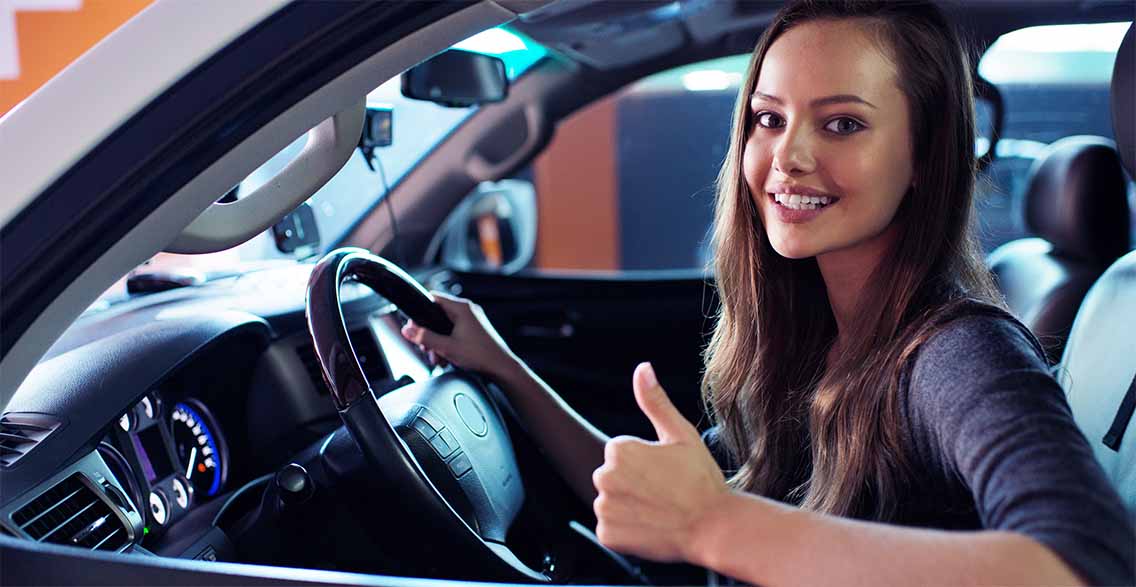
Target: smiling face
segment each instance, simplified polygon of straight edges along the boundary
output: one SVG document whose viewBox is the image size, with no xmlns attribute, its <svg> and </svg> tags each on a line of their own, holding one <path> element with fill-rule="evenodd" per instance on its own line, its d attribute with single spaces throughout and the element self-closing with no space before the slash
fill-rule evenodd
<svg viewBox="0 0 1136 587">
<path fill-rule="evenodd" d="M 853 20 L 818 20 L 797 25 L 773 42 L 765 56 L 750 103 L 752 122 L 743 155 L 743 174 L 772 247 L 783 257 L 801 258 L 866 247 L 881 240 L 913 178 L 911 127 L 908 101 L 897 85 L 897 69 L 874 38 L 868 22 Z"/>
</svg>

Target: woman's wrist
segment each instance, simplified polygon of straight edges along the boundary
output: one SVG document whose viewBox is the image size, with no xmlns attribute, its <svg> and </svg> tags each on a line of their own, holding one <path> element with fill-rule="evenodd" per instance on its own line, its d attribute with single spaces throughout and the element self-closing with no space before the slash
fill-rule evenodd
<svg viewBox="0 0 1136 587">
<path fill-rule="evenodd" d="M 690 538 L 687 542 L 688 550 L 684 557 L 689 563 L 717 571 L 721 562 L 720 556 L 728 536 L 734 533 L 732 526 L 738 516 L 739 498 L 744 498 L 736 491 L 730 490 L 723 493 L 714 504 L 707 508 L 701 519 L 697 521 L 692 529 Z"/>
<path fill-rule="evenodd" d="M 791 506 L 738 490 L 731 490 L 720 501 L 719 506 L 708 512 L 691 538 L 688 562 L 752 584 L 776 583 L 771 572 L 778 568 L 792 568 L 793 563 L 785 558 L 808 552 L 811 514 Z"/>
<path fill-rule="evenodd" d="M 510 351 L 505 351 L 499 360 L 494 362 L 490 370 L 487 374 L 500 385 L 504 387 L 516 387 L 524 379 L 529 377 L 528 370 L 522 360 Z"/>
</svg>

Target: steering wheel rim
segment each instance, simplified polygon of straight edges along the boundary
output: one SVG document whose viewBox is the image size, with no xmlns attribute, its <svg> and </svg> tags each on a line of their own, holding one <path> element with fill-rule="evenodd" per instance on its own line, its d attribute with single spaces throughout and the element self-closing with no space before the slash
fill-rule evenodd
<svg viewBox="0 0 1136 587">
<path fill-rule="evenodd" d="M 342 283 L 353 280 L 362 283 L 387 299 L 412 319 L 433 331 L 448 335 L 452 332 L 453 324 L 428 291 L 403 270 L 389 261 L 360 248 L 351 247 L 332 250 L 317 264 L 310 277 L 307 289 L 306 314 L 309 330 L 336 408 L 341 411 L 360 399 L 369 389 L 369 384 L 353 350 L 342 311 L 339 290 Z M 326 328 L 322 326 L 339 324 L 341 328 Z"/>
<path fill-rule="evenodd" d="M 551 579 L 525 565 L 504 545 L 504 534 L 525 498 L 510 441 L 499 411 L 478 380 L 465 373 L 452 371 L 426 381 L 413 383 L 377 399 L 353 350 L 340 300 L 340 285 L 351 280 L 371 288 L 423 326 L 447 335 L 454 327 L 431 294 L 407 273 L 389 261 L 360 248 L 341 248 L 328 253 L 314 268 L 307 287 L 306 317 L 318 359 L 333 402 L 347 430 L 374 468 L 422 508 L 414 512 L 424 523 L 456 541 L 458 547 L 489 563 L 495 578 L 547 582 Z M 460 447 L 445 462 L 457 476 L 461 492 L 455 492 L 454 479 L 445 478 L 446 466 L 436 467 L 437 448 L 430 449 L 436 438 L 427 438 L 431 424 L 421 425 L 428 420 L 442 437 L 444 429 L 451 429 L 450 442 Z M 484 417 L 484 429 L 474 429 L 460 410 L 464 408 Z M 460 476 L 451 466 L 466 451 L 470 468 Z M 496 453 L 486 463 L 470 448 Z M 391 421 L 383 411 L 402 416 L 401 425 Z M 433 466 L 429 475 L 423 463 Z"/>
</svg>

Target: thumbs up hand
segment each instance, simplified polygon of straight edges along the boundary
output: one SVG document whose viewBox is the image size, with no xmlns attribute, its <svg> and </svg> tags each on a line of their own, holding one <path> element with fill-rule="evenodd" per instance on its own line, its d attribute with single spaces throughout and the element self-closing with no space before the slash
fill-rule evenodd
<svg viewBox="0 0 1136 587">
<path fill-rule="evenodd" d="M 638 366 L 632 378 L 636 402 L 655 428 L 659 441 L 651 442 L 627 436 L 613 438 L 605 445 L 605 463 L 593 473 L 593 481 L 598 493 L 593 505 L 598 522 L 596 534 L 602 544 L 617 551 L 664 562 L 682 561 L 693 562 L 697 539 L 712 516 L 708 515 L 721 505 L 729 493 L 723 474 L 703 443 L 696 428 L 680 414 L 658 382 L 650 364 L 644 363 Z"/>
</svg>

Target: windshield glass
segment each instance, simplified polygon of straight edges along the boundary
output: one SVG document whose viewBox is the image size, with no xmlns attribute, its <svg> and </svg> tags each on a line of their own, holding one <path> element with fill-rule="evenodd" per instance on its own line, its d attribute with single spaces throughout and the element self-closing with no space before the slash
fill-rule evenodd
<svg viewBox="0 0 1136 587">
<path fill-rule="evenodd" d="M 339 241 L 361 216 L 381 202 L 389 187 L 395 185 L 458 126 L 476 111 L 476 107 L 446 107 L 401 96 L 400 76 L 395 76 L 367 94 L 367 106 L 381 106 L 393 109 L 392 145 L 375 149 L 377 167 L 373 172 L 359 150 L 355 150 L 342 169 L 307 201 L 314 213 L 319 234 L 320 247 L 288 255 L 278 250 L 274 236 L 269 230 L 232 249 L 216 253 L 196 255 L 159 254 L 137 268 L 134 272 L 165 272 L 206 278 L 248 270 L 258 264 L 294 260 L 319 254 Z M 514 81 L 548 53 L 543 46 L 507 27 L 499 27 L 482 32 L 456 44 L 453 48 L 496 56 L 504 61 L 509 79 Z M 308 137 L 305 133 L 251 173 L 229 196 L 239 198 L 254 191 L 277 174 L 302 150 Z M 127 297 L 125 277 L 100 297 L 97 307 Z"/>
</svg>

